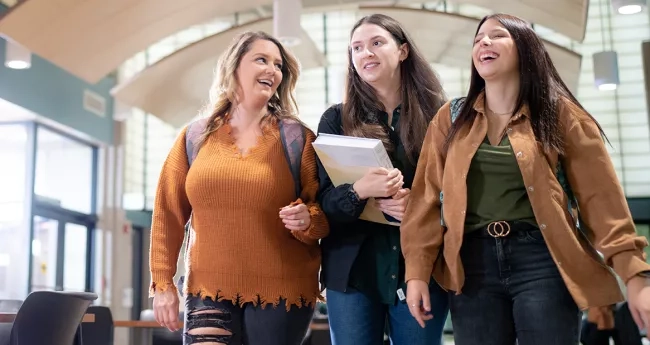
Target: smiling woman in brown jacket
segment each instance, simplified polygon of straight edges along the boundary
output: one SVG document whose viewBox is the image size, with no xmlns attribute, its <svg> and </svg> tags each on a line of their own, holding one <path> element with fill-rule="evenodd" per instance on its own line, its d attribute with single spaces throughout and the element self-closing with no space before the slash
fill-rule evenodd
<svg viewBox="0 0 650 345">
<path fill-rule="evenodd" d="M 429 318 L 427 286 L 431 276 L 450 293 L 450 305 L 456 345 L 483 345 L 578 344 L 580 309 L 613 304 L 624 299 L 611 268 L 626 282 L 630 308 L 640 326 L 650 318 L 650 288 L 644 274 L 650 267 L 645 261 L 642 248 L 648 245 L 645 238 L 637 236 L 624 194 L 607 151 L 599 125 L 583 108 L 561 80 L 540 39 L 525 21 L 515 17 L 497 14 L 483 18 L 477 30 L 473 49 L 471 83 L 467 97 L 454 100 L 442 107 L 430 124 L 417 169 L 409 203 L 401 228 L 401 243 L 406 263 L 407 297 L 411 313 L 419 321 Z M 580 207 L 580 227 L 576 227 L 577 209 L 568 207 L 572 193 Z M 566 193 L 561 183 L 564 175 L 570 187 Z"/>
</svg>

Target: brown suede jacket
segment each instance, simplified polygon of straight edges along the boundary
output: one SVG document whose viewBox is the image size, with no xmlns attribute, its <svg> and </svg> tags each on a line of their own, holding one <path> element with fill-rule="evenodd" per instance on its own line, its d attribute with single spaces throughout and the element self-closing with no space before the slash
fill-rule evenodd
<svg viewBox="0 0 650 345">
<path fill-rule="evenodd" d="M 611 268 L 626 282 L 636 274 L 650 269 L 644 258 L 643 248 L 649 244 L 645 238 L 637 235 L 625 197 L 599 129 L 587 113 L 565 99 L 560 106 L 561 127 L 564 131 L 565 153 L 561 158 L 556 154 L 545 152 L 534 137 L 527 106 L 511 118 L 507 132 L 524 180 L 535 216 L 551 254 L 569 290 L 578 306 L 583 309 L 593 306 L 608 306 L 624 299 Z M 484 94 L 480 94 L 473 106 L 478 113 L 472 125 L 461 129 L 445 155 L 443 144 L 451 125 L 450 104 L 445 104 L 430 123 L 419 161 L 408 207 L 401 226 L 401 243 L 406 262 L 406 280 L 419 279 L 428 282 L 431 276 L 444 288 L 460 294 L 464 283 L 464 272 L 459 253 L 463 240 L 467 195 L 466 178 L 474 155 L 487 133 L 488 123 L 484 111 Z M 567 208 L 568 199 L 555 175 L 558 159 L 561 159 L 566 175 L 580 207 L 583 231 L 578 231 Z M 446 228 L 441 225 L 441 206 L 439 194 L 444 189 L 444 217 Z"/>
</svg>

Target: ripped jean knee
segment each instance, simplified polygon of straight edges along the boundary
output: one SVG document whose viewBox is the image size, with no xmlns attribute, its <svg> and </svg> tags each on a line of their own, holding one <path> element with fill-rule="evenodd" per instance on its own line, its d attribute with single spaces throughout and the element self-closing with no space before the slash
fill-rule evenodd
<svg viewBox="0 0 650 345">
<path fill-rule="evenodd" d="M 228 302 L 217 302 L 209 298 L 203 299 L 197 296 L 188 296 L 186 300 L 185 317 L 185 327 L 183 335 L 183 341 L 184 345 L 204 343 L 230 345 L 236 332 L 238 334 L 237 326 L 233 324 L 233 309 Z"/>
</svg>

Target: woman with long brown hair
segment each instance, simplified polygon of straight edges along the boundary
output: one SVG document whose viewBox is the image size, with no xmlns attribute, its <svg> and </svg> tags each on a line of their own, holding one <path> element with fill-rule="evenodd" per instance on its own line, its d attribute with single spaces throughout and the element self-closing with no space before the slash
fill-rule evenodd
<svg viewBox="0 0 650 345">
<path fill-rule="evenodd" d="M 309 326 L 315 301 L 319 295 L 318 276 L 321 261 L 318 240 L 329 233 L 328 223 L 315 200 L 318 187 L 317 165 L 312 143 L 316 136 L 299 122 L 293 93 L 299 72 L 298 62 L 276 39 L 262 32 L 246 32 L 238 36 L 220 58 L 211 96 L 210 116 L 191 124 L 181 132 L 162 168 L 153 211 L 150 258 L 153 304 L 156 321 L 173 331 L 178 330 L 179 295 L 172 280 L 184 235 L 184 226 L 190 220 L 186 259 L 184 344 L 206 343 L 261 345 L 300 345 Z M 285 145 L 287 126 L 298 130 L 297 143 L 303 140 L 302 151 Z M 298 162 L 296 179 L 287 157 Z"/>
<path fill-rule="evenodd" d="M 640 327 L 644 328 L 650 318 L 650 291 L 643 249 L 648 244 L 645 238 L 637 235 L 624 194 L 607 151 L 603 133 L 597 122 L 580 104 L 561 79 L 540 39 L 528 23 L 519 18 L 504 14 L 486 16 L 479 24 L 474 38 L 470 86 L 466 97 L 452 100 L 443 106 L 430 124 L 402 228 L 402 247 L 406 260 L 407 298 L 412 315 L 419 321 L 426 317 L 420 305 L 428 305 L 427 287 L 433 279 L 448 290 L 455 342 L 459 345 L 520 345 L 543 344 L 573 345 L 578 343 L 581 311 L 591 307 L 609 306 L 623 299 L 617 280 L 610 268 L 626 283 L 630 309 Z"/>
<path fill-rule="evenodd" d="M 408 308 L 405 303 L 404 262 L 400 247 L 400 226 L 369 222 L 358 218 L 368 202 L 376 202 L 383 213 L 401 222 L 409 198 L 411 185 L 427 125 L 445 100 L 441 84 L 433 70 L 399 22 L 385 15 L 376 14 L 362 18 L 352 29 L 348 55 L 349 62 L 345 101 L 324 111 L 317 132 L 379 139 L 383 141 L 395 169 L 373 169 L 355 183 L 334 186 L 322 165 L 319 165 L 320 185 L 319 199 L 331 225 L 331 234 L 322 241 L 323 265 L 321 280 L 325 287 L 332 341 L 333 345 L 381 345 L 385 328 L 393 345 L 440 345 L 442 330 L 448 313 L 447 296 L 435 283 L 426 287 L 432 300 L 425 329 L 408 316 Z"/>
</svg>

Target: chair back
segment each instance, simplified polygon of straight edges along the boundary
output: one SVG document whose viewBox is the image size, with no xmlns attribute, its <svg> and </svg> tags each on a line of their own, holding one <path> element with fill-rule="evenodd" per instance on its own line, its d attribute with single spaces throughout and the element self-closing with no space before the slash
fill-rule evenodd
<svg viewBox="0 0 650 345">
<path fill-rule="evenodd" d="M 81 338 L 84 345 L 114 345 L 114 326 L 112 314 L 110 308 L 103 306 L 90 306 L 85 313 L 90 314 L 94 314 L 95 321 L 91 323 L 81 323 Z"/>
<path fill-rule="evenodd" d="M 18 311 L 12 327 L 10 345 L 38 345 L 42 344 L 55 345 L 68 345 L 73 344 L 75 335 L 90 304 L 97 299 L 97 295 L 93 293 L 81 292 L 36 291 L 29 294 Z"/>
</svg>

